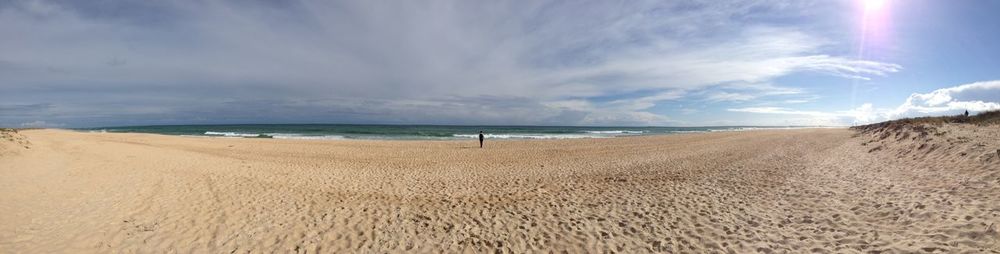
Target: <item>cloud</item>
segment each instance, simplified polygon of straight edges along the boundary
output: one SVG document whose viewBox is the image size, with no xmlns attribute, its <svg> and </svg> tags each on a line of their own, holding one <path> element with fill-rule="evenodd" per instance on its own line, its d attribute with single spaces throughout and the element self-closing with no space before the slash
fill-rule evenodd
<svg viewBox="0 0 1000 254">
<path fill-rule="evenodd" d="M 49 128 L 60 127 L 65 126 L 65 124 L 59 123 L 52 123 L 44 121 L 38 120 L 36 121 L 27 122 L 19 124 L 21 127 L 34 128 Z"/>
<path fill-rule="evenodd" d="M 780 97 L 787 98 L 793 96 L 798 99 L 810 98 L 812 95 L 805 95 L 805 91 L 800 88 L 779 86 L 769 83 L 753 83 L 737 82 L 712 87 L 705 89 L 700 93 L 704 95 L 704 100 L 711 102 L 756 102 L 770 100 Z"/>
<path fill-rule="evenodd" d="M 806 103 L 811 101 L 813 100 L 805 99 L 791 99 L 789 100 L 784 100 L 783 103 L 788 104 L 795 104 Z"/>
<path fill-rule="evenodd" d="M 607 103 L 608 106 L 619 109 L 633 111 L 644 110 L 655 106 L 658 102 L 670 100 L 675 100 L 683 97 L 688 93 L 683 90 L 675 89 L 635 98 L 615 100 Z"/>
<path fill-rule="evenodd" d="M 829 73 L 838 76 L 849 78 L 865 80 L 871 80 L 866 75 L 884 76 L 890 73 L 897 72 L 902 69 L 901 65 L 882 63 L 873 61 L 859 60 L 849 60 L 833 58 L 824 55 L 804 57 L 808 59 L 796 59 L 796 61 L 801 61 L 799 68 L 806 70 L 812 70 Z"/>
<path fill-rule="evenodd" d="M 887 118 L 893 119 L 905 117 L 921 116 L 933 114 L 944 114 L 946 113 L 957 114 L 966 110 L 973 112 L 972 113 L 993 110 L 1000 110 L 1000 80 L 986 81 L 939 89 L 928 93 L 915 93 L 909 96 L 904 103 L 893 110 L 887 113 Z"/>
<path fill-rule="evenodd" d="M 707 99 L 710 101 L 746 101 L 757 98 L 757 96 L 749 94 L 738 93 L 722 92 L 715 92 L 708 95 Z"/>
<path fill-rule="evenodd" d="M 4 90 L 0 100 L 17 105 L 47 104 L 47 110 L 0 116 L 0 122 L 18 122 L 43 119 L 77 125 L 99 125 L 286 121 L 290 122 L 340 122 L 548 124 L 572 125 L 669 124 L 677 120 L 653 111 L 657 104 L 705 94 L 705 90 L 729 84 L 762 84 L 793 73 L 807 72 L 857 79 L 888 75 L 903 68 L 897 64 L 852 59 L 827 53 L 838 46 L 805 22 L 794 26 L 774 20 L 810 18 L 813 2 L 755 1 L 652 1 L 534 2 L 408 1 L 261 1 L 110 1 L 100 4 L 72 1 L 8 1 L 0 4 L 0 34 L 7 35 L 0 45 L 0 83 Z M 797 92 L 772 86 L 710 93 L 709 100 L 741 101 Z M 624 94 L 631 96 L 611 102 L 595 100 Z"/>
<path fill-rule="evenodd" d="M 873 105 L 868 102 L 854 109 L 828 112 L 823 111 L 798 110 L 781 107 L 755 107 L 735 108 L 727 109 L 727 111 L 734 112 L 780 115 L 787 115 L 796 116 L 800 118 L 791 118 L 785 121 L 790 125 L 811 125 L 834 126 L 843 126 L 869 122 L 878 119 L 878 115 L 873 112 Z"/>
<path fill-rule="evenodd" d="M 640 111 L 655 106 L 656 102 L 681 98 L 685 93 L 679 90 L 658 93 L 648 96 L 626 100 L 614 100 L 609 102 L 597 103 L 585 100 L 569 100 L 552 102 L 545 105 L 568 112 L 575 112 L 581 116 L 583 116 L 576 122 L 581 125 L 608 125 L 613 122 L 616 125 L 636 125 L 640 126 L 659 125 L 675 125 L 683 123 L 663 115 Z"/>
<path fill-rule="evenodd" d="M 786 108 L 778 107 L 748 107 L 744 108 L 740 108 L 728 109 L 728 111 L 737 112 L 755 113 L 774 114 L 781 114 L 804 115 L 822 115 L 826 113 L 815 111 L 805 111 L 791 110 Z"/>
<path fill-rule="evenodd" d="M 50 109 L 53 105 L 50 103 L 34 103 L 32 104 L 0 104 L 0 113 L 5 115 L 28 114 L 44 111 Z"/>
<path fill-rule="evenodd" d="M 807 116 L 818 122 L 827 122 L 831 125 L 851 125 L 864 124 L 901 118 L 940 115 L 957 115 L 967 110 L 974 114 L 980 112 L 994 110 L 1000 110 L 1000 81 L 984 81 L 939 89 L 926 93 L 913 93 L 900 105 L 894 108 L 876 108 L 870 103 L 866 103 L 854 109 L 841 111 L 811 111 L 797 110 L 781 107 L 755 107 L 733 108 L 727 109 L 727 111 L 748 113 Z"/>
</svg>

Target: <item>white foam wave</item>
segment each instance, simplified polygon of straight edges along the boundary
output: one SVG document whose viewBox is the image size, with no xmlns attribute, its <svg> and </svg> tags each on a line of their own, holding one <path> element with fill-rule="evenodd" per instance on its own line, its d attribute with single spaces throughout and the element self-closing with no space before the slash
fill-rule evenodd
<svg viewBox="0 0 1000 254">
<path fill-rule="evenodd" d="M 637 130 L 639 131 L 633 130 L 610 130 L 606 131 L 585 131 L 586 133 L 597 134 L 641 134 L 645 133 L 645 131 Z"/>
<path fill-rule="evenodd" d="M 203 134 L 207 136 L 224 137 L 233 137 L 237 138 L 246 137 L 270 137 L 276 139 L 289 139 L 312 140 L 331 140 L 344 139 L 344 136 L 336 135 L 322 135 L 314 136 L 290 133 L 250 133 L 230 132 L 226 132 L 208 131 Z"/>
<path fill-rule="evenodd" d="M 594 135 L 570 134 L 485 134 L 484 137 L 488 139 L 567 139 L 590 138 L 606 138 L 610 136 Z M 473 139 L 478 138 L 478 134 L 454 134 L 453 136 L 457 138 L 471 138 Z"/>
<path fill-rule="evenodd" d="M 344 139 L 344 136 L 336 135 L 309 136 L 298 134 L 292 134 L 272 133 L 264 134 L 270 136 L 275 139 L 286 139 L 309 140 L 337 140 Z"/>
<path fill-rule="evenodd" d="M 252 133 L 248 133 L 228 132 L 223 132 L 207 131 L 203 134 L 206 135 L 213 136 L 234 137 L 257 137 L 261 134 Z"/>
</svg>

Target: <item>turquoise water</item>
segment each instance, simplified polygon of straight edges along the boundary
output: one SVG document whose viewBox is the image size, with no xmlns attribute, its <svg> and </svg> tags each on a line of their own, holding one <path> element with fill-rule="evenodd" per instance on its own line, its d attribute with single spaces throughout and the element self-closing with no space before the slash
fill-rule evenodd
<svg viewBox="0 0 1000 254">
<path fill-rule="evenodd" d="M 245 125 L 187 125 L 153 126 L 112 127 L 80 129 L 85 131 L 110 132 L 151 133 L 159 134 L 219 137 L 297 139 L 380 139 L 403 140 L 438 140 L 475 139 L 481 129 L 489 139 L 556 139 L 579 138 L 605 138 L 625 136 L 654 135 L 681 133 L 724 131 L 734 131 L 756 129 L 789 128 L 790 127 L 761 127 L 739 126 L 717 127 L 576 127 L 554 126 L 453 126 L 431 125 L 357 125 L 335 124 L 249 124 Z"/>
</svg>

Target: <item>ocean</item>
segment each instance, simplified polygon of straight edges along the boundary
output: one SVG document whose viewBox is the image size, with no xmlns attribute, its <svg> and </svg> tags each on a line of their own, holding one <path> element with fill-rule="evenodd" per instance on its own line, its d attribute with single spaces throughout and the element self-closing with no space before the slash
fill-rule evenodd
<svg viewBox="0 0 1000 254">
<path fill-rule="evenodd" d="M 722 127 L 581 127 L 559 126 L 461 126 L 439 125 L 363 125 L 341 124 L 243 124 L 239 125 L 173 125 L 88 128 L 79 130 L 94 132 L 150 133 L 159 134 L 194 136 L 240 138 L 308 139 L 363 139 L 386 140 L 443 140 L 476 139 L 479 131 L 484 131 L 487 139 L 562 139 L 585 138 L 607 138 L 629 136 L 726 131 L 741 131 L 745 130 L 801 128 L 797 127 L 728 126 Z"/>
</svg>

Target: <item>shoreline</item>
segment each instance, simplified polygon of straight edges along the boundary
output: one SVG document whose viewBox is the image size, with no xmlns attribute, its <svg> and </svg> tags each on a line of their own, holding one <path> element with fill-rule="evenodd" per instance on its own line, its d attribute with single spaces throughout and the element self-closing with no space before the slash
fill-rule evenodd
<svg viewBox="0 0 1000 254">
<path fill-rule="evenodd" d="M 460 141 L 477 139 L 473 134 L 455 134 L 451 136 L 443 136 L 439 137 L 429 136 L 346 136 L 346 134 L 316 135 L 307 135 L 299 133 L 250 133 L 230 132 L 208 131 L 204 134 L 172 134 L 152 132 L 93 130 L 87 129 L 53 129 L 90 133 L 122 133 L 151 134 L 172 136 L 221 138 L 231 139 L 235 138 L 262 139 L 307 140 L 371 140 L 394 141 Z M 721 126 L 717 127 L 690 127 L 694 128 L 729 128 L 727 129 L 715 129 L 699 131 L 691 131 L 685 130 L 662 133 L 649 133 L 624 131 L 628 133 L 605 133 L 601 131 L 590 131 L 576 134 L 568 133 L 487 133 L 487 140 L 499 141 L 504 140 L 558 140 L 591 139 L 621 138 L 689 134 L 724 132 L 734 132 L 780 130 L 821 129 L 849 129 L 845 126 L 814 126 L 792 127 L 738 127 Z M 614 128 L 626 129 L 630 127 L 601 127 L 605 128 Z M 586 127 L 573 127 L 577 129 Z M 663 127 L 667 128 L 677 128 L 675 127 Z"/>
</svg>

